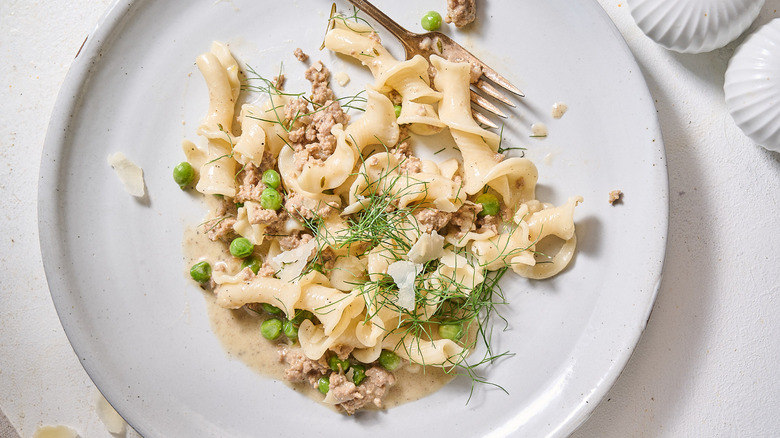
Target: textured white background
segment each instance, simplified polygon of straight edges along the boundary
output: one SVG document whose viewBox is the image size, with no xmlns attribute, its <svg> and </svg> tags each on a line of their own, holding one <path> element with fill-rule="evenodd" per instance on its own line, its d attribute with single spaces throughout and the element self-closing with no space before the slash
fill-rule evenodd
<svg viewBox="0 0 780 438">
<path fill-rule="evenodd" d="M 574 436 L 579 438 L 643 436 L 727 436 L 780 437 L 780 218 L 780 155 L 756 146 L 740 132 L 726 111 L 722 87 L 727 62 L 742 39 L 709 54 L 679 55 L 655 45 L 635 26 L 624 0 L 599 0 L 623 35 L 637 59 L 655 99 L 666 146 L 670 181 L 670 231 L 664 279 L 648 327 L 622 376 L 591 417 Z M 0 0 L 0 106 L 0 265 L 0 407 L 24 437 L 29 437 L 40 424 L 67 424 L 86 438 L 111 437 L 95 414 L 95 389 L 67 341 L 52 304 L 41 265 L 36 216 L 37 172 L 46 129 L 59 87 L 79 47 L 112 2 L 108 0 L 71 0 L 66 3 Z M 780 0 L 769 0 L 749 31 L 779 16 Z"/>
</svg>

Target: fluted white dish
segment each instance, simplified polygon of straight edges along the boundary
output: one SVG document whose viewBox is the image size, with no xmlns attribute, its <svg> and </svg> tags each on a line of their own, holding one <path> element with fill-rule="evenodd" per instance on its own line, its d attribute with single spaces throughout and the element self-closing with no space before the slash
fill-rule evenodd
<svg viewBox="0 0 780 438">
<path fill-rule="evenodd" d="M 752 34 L 737 50 L 730 61 L 725 76 L 724 91 L 729 112 L 740 129 L 752 140 L 768 149 L 780 152 L 780 19 L 774 19 Z"/>
<path fill-rule="evenodd" d="M 734 40 L 746 30 L 759 14 L 765 0 L 627 0 L 635 22 L 646 35 L 665 48 L 682 53 L 704 53 L 720 48 Z"/>
</svg>

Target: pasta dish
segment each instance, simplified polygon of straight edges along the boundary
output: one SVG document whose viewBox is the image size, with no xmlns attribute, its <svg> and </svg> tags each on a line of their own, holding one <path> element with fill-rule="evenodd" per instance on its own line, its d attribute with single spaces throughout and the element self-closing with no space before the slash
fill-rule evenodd
<svg viewBox="0 0 780 438">
<path fill-rule="evenodd" d="M 576 195 L 558 207 L 536 199 L 537 167 L 528 159 L 507 153 L 498 134 L 480 126 L 471 115 L 469 92 L 473 66 L 436 56 L 398 60 L 391 55 L 372 28 L 354 17 L 334 16 L 323 45 L 329 50 L 357 60 L 370 70 L 374 80 L 361 95 L 338 99 L 330 86 L 330 72 L 322 62 L 311 62 L 305 76 L 313 85 L 310 93 L 293 94 L 284 90 L 282 75 L 268 80 L 249 67 L 241 68 L 226 45 L 216 42 L 195 61 L 209 88 L 208 110 L 197 131 L 203 143 L 182 142 L 187 161 L 173 175 L 183 188 L 193 188 L 208 200 L 211 210 L 192 238 L 219 249 L 193 254 L 192 278 L 213 293 L 216 304 L 223 309 L 245 309 L 255 316 L 257 341 L 272 345 L 286 379 L 315 389 L 323 402 L 349 414 L 368 407 L 380 408 L 405 366 L 453 375 L 461 372 L 479 380 L 475 366 L 501 356 L 489 347 L 489 319 L 496 304 L 504 301 L 497 283 L 508 270 L 528 279 L 544 279 L 560 273 L 572 259 L 576 244 L 573 210 L 582 199 Z M 414 139 L 442 132 L 450 134 L 460 157 L 445 160 L 423 159 L 414 153 Z M 236 105 L 242 92 L 256 95 L 256 102 Z M 296 54 L 304 63 L 307 55 Z"/>
</svg>

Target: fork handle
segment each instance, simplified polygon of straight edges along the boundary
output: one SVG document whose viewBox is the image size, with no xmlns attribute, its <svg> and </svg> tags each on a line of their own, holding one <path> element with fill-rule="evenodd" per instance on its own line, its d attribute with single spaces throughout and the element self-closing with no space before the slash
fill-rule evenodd
<svg viewBox="0 0 780 438">
<path fill-rule="evenodd" d="M 349 0 L 349 2 L 370 16 L 397 38 L 403 45 L 407 55 L 414 52 L 414 48 L 409 46 L 408 38 L 418 36 L 401 26 L 369 2 L 365 0 Z"/>
</svg>

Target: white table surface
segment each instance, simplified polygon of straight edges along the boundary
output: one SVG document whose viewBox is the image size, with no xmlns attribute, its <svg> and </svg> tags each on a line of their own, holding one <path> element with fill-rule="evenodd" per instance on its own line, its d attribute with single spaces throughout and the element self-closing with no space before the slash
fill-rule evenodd
<svg viewBox="0 0 780 438">
<path fill-rule="evenodd" d="M 729 436 L 780 437 L 780 196 L 780 154 L 766 151 L 743 135 L 726 111 L 722 87 L 727 63 L 742 38 L 724 48 L 707 54 L 683 55 L 667 51 L 649 40 L 634 24 L 624 0 L 599 0 L 620 30 L 637 59 L 655 100 L 666 147 L 670 186 L 670 226 L 664 278 L 648 326 L 623 374 L 589 420 L 573 435 L 577 437 L 682 436 Z M 96 415 L 95 405 L 96 390 L 70 347 L 53 307 L 43 271 L 38 240 L 36 204 L 37 181 L 41 152 L 49 119 L 59 87 L 79 47 L 112 2 L 108 0 L 71 0 L 67 2 L 34 2 L 27 0 L 0 1 L 0 69 L 2 110 L 0 124 L 0 264 L 0 407 L 23 437 L 30 437 L 39 425 L 67 424 L 86 438 L 111 437 Z M 779 16 L 780 0 L 769 0 L 749 32 Z"/>
</svg>

